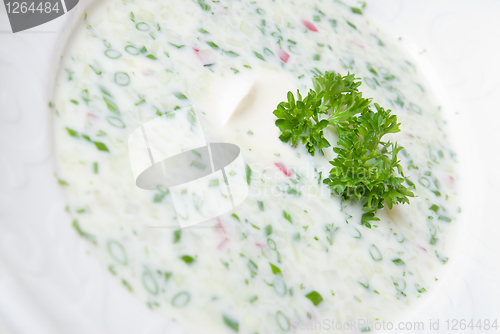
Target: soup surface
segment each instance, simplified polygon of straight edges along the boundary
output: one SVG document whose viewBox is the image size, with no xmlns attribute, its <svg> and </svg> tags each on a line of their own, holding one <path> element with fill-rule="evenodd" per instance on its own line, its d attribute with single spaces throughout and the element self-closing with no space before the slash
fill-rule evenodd
<svg viewBox="0 0 500 334">
<path fill-rule="evenodd" d="M 150 308 L 199 333 L 260 333 L 299 332 L 320 321 L 323 325 L 316 331 L 328 333 L 332 323 L 363 319 L 371 321 L 392 319 L 430 292 L 448 258 L 449 240 L 459 208 L 456 191 L 455 158 L 447 140 L 440 110 L 414 65 L 395 42 L 383 35 L 359 10 L 336 1 L 209 1 L 171 0 L 157 1 L 103 1 L 89 10 L 77 25 L 62 58 L 52 105 L 59 181 L 63 189 L 76 231 L 97 248 L 103 264 L 121 285 Z M 407 204 L 377 211 L 380 220 L 369 228 L 360 224 L 362 210 L 358 205 L 341 202 L 323 183 L 335 155 L 330 148 L 312 157 L 301 144 L 294 148 L 280 141 L 273 113 L 278 103 L 285 100 L 288 91 L 306 93 L 312 86 L 311 78 L 327 71 L 356 74 L 363 81 L 360 91 L 398 116 L 402 131 L 387 137 L 406 148 L 399 154 L 405 175 L 415 184 L 415 197 Z M 129 155 L 129 136 L 146 123 L 158 118 L 179 115 L 188 108 L 195 110 L 192 115 L 209 143 L 232 143 L 239 147 L 250 192 L 243 202 L 224 214 L 187 228 L 180 228 L 182 217 L 167 186 L 145 191 L 137 186 Z M 195 207 L 181 214 L 211 215 L 215 198 L 228 198 L 224 180 L 214 179 L 203 189 L 180 190 L 198 195 Z M 188 134 L 173 129 L 171 139 L 182 143 Z M 325 134 L 333 145 L 336 141 L 335 129 L 328 128 Z"/>
</svg>

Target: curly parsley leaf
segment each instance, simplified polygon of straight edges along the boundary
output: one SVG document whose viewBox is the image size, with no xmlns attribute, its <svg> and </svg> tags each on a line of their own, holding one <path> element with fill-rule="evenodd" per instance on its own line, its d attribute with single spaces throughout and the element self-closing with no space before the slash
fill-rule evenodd
<svg viewBox="0 0 500 334">
<path fill-rule="evenodd" d="M 363 225 L 370 227 L 369 221 L 376 221 L 375 212 L 386 205 L 390 209 L 397 203 L 409 203 L 408 197 L 414 197 L 413 193 L 403 185 L 406 179 L 403 174 L 403 169 L 398 160 L 398 154 L 402 147 L 394 143 L 381 141 L 383 136 L 390 133 L 396 133 L 400 131 L 397 117 L 375 103 L 376 112 L 366 108 L 358 117 L 353 117 L 348 121 L 339 123 L 337 130 L 339 138 L 337 145 L 333 150 L 338 156 L 330 162 L 333 166 L 329 176 L 324 181 L 334 193 L 341 195 L 343 200 L 362 203 L 365 213 L 362 218 Z"/>
<path fill-rule="evenodd" d="M 329 176 L 323 180 L 335 194 L 341 195 L 344 201 L 358 202 L 362 204 L 364 212 L 361 223 L 367 227 L 371 227 L 370 222 L 379 220 L 374 214 L 385 205 L 390 209 L 397 203 L 409 203 L 408 197 L 415 197 L 411 190 L 414 186 L 407 188 L 402 184 L 407 180 L 403 174 L 403 170 L 398 159 L 398 154 L 403 148 L 395 143 L 381 141 L 386 134 L 399 132 L 400 130 L 396 115 L 392 115 L 390 110 L 386 110 L 375 103 L 375 112 L 370 107 L 371 99 L 363 98 L 358 88 L 361 84 L 352 73 L 344 76 L 334 72 L 327 72 L 323 75 L 313 78 L 314 90 L 310 90 L 307 96 L 303 99 L 297 90 L 297 102 L 292 92 L 287 93 L 288 102 L 280 103 L 274 113 L 277 118 L 276 124 L 281 131 L 280 139 L 294 146 L 300 141 L 313 156 L 316 149 L 321 150 L 330 147 L 330 143 L 324 138 L 323 130 L 329 125 L 336 128 L 338 136 L 337 146 L 332 149 L 337 155 L 331 163 L 333 167 Z"/>
<path fill-rule="evenodd" d="M 330 147 L 330 143 L 324 138 L 323 130 L 329 123 L 327 119 L 320 119 L 321 114 L 327 114 L 327 110 L 322 101 L 322 95 L 318 95 L 315 91 L 311 90 L 303 100 L 301 95 L 297 90 L 297 101 L 292 92 L 288 92 L 288 102 L 283 102 L 279 104 L 273 114 L 279 119 L 275 122 L 281 131 L 280 139 L 284 142 L 288 142 L 293 146 L 300 142 L 305 145 L 310 154 L 314 155 L 316 148 L 321 149 Z"/>
</svg>

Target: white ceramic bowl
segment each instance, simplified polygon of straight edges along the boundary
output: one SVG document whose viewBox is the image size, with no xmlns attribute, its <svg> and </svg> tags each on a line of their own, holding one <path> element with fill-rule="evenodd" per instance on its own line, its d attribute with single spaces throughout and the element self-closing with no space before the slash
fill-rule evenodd
<svg viewBox="0 0 500 334">
<path fill-rule="evenodd" d="M 75 21 L 80 19 L 89 1 L 80 1 L 76 8 L 56 20 L 20 33 L 11 34 L 4 6 L 0 6 L 0 333 L 180 333 L 184 332 L 147 309 L 111 279 L 92 256 L 92 250 L 71 230 L 69 217 L 64 213 L 64 201 L 55 182 L 51 130 L 51 116 L 48 106 L 60 53 Z M 500 112 L 497 101 L 500 91 L 500 63 L 497 58 L 500 50 L 500 3 L 493 0 L 477 0 L 470 2 L 447 0 L 404 1 L 400 0 L 372 0 L 367 3 L 366 15 L 395 38 L 402 37 L 402 42 L 431 84 L 444 110 L 452 143 L 460 161 L 462 214 L 457 229 L 456 244 L 439 285 L 432 291 L 423 305 L 403 321 L 424 321 L 425 329 L 421 333 L 446 332 L 448 319 L 451 327 L 453 319 L 471 321 L 500 319 L 500 220 L 497 215 L 500 155 L 497 125 L 500 121 Z M 439 331 L 429 329 L 429 321 L 440 322 Z M 467 328 L 459 332 L 472 333 L 480 330 Z"/>
</svg>

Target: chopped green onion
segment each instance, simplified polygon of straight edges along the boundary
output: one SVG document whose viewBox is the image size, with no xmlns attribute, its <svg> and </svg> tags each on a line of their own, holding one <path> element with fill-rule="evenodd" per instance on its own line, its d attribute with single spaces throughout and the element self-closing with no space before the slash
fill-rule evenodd
<svg viewBox="0 0 500 334">
<path fill-rule="evenodd" d="M 122 55 L 119 51 L 112 49 L 108 49 L 105 51 L 105 55 L 110 58 L 112 59 L 116 59 L 121 57 Z"/>
<path fill-rule="evenodd" d="M 228 50 L 227 52 L 227 50 L 223 50 L 223 52 L 229 54 L 230 56 L 237 57 L 239 56 L 239 54 L 233 51 Z"/>
<path fill-rule="evenodd" d="M 378 261 L 382 260 L 382 256 L 380 252 L 376 246 L 377 245 L 372 244 L 369 249 L 369 252 L 373 259 L 373 260 Z"/>
<path fill-rule="evenodd" d="M 120 114 L 119 108 L 118 107 L 114 102 L 109 99 L 105 97 L 103 97 L 104 100 L 109 111 L 113 112 L 117 114 Z"/>
<path fill-rule="evenodd" d="M 107 249 L 112 258 L 119 263 L 126 266 L 127 264 L 127 258 L 125 250 L 122 244 L 116 241 L 112 240 L 110 241 L 109 241 L 107 245 Z"/>
<path fill-rule="evenodd" d="M 234 331 L 237 332 L 239 331 L 239 323 L 235 320 L 226 316 L 227 315 L 223 315 L 223 319 L 224 323 Z"/>
<path fill-rule="evenodd" d="M 438 212 L 439 208 L 439 206 L 434 204 L 428 209 L 435 212 L 436 213 Z"/>
<path fill-rule="evenodd" d="M 179 258 L 185 262 L 185 263 L 189 265 L 193 263 L 194 261 L 195 263 L 195 259 L 192 256 L 186 255 L 183 256 Z"/>
<path fill-rule="evenodd" d="M 153 201 L 154 203 L 158 203 L 162 202 L 165 197 L 168 194 L 162 193 L 158 193 L 160 194 L 155 194 Z"/>
<path fill-rule="evenodd" d="M 159 292 L 159 288 L 157 283 L 152 274 L 149 270 L 147 270 L 143 273 L 142 278 L 142 282 L 147 291 L 152 295 L 157 295 Z"/>
<path fill-rule="evenodd" d="M 275 54 L 268 48 L 264 48 L 264 54 L 270 56 Z"/>
<path fill-rule="evenodd" d="M 361 9 L 355 7 L 351 7 L 351 11 L 354 13 L 359 14 L 361 15 L 362 13 Z"/>
<path fill-rule="evenodd" d="M 281 330 L 285 332 L 289 330 L 290 330 L 290 325 L 289 321 L 282 311 L 278 311 L 276 314 L 275 318 L 277 323 Z"/>
<path fill-rule="evenodd" d="M 138 55 L 140 53 L 139 49 L 134 46 L 130 45 L 128 45 L 125 47 L 125 51 L 130 54 L 133 55 Z"/>
<path fill-rule="evenodd" d="M 411 102 L 409 103 L 410 109 L 410 110 L 420 115 L 421 113 L 422 115 L 422 108 L 417 105 Z"/>
<path fill-rule="evenodd" d="M 178 99 L 183 100 L 188 98 L 183 94 L 179 92 L 177 92 L 173 94 L 178 98 Z"/>
<path fill-rule="evenodd" d="M 273 283 L 273 287 L 275 291 L 279 296 L 283 296 L 287 293 L 287 289 L 286 285 L 281 276 L 280 274 L 279 276 L 275 276 L 275 279 Z"/>
<path fill-rule="evenodd" d="M 185 306 L 189 303 L 190 299 L 191 298 L 189 293 L 184 291 L 177 294 L 173 297 L 171 304 L 176 307 L 181 307 Z"/>
<path fill-rule="evenodd" d="M 269 236 L 271 233 L 272 235 L 272 227 L 271 225 L 267 225 L 265 228 L 266 235 Z"/>
<path fill-rule="evenodd" d="M 349 26 L 357 30 L 357 27 L 355 25 L 348 21 L 346 21 Z"/>
<path fill-rule="evenodd" d="M 247 265 L 250 270 L 251 274 L 252 277 L 256 275 L 257 273 L 258 266 L 251 260 L 249 260 L 248 265 Z"/>
<path fill-rule="evenodd" d="M 130 82 L 130 78 L 128 74 L 124 72 L 116 72 L 114 78 L 115 83 L 121 86 L 127 86 Z"/>
<path fill-rule="evenodd" d="M 314 305 L 315 306 L 319 305 L 323 300 L 322 296 L 317 292 L 315 291 L 313 291 L 311 292 L 304 297 L 308 298 Z"/>
<path fill-rule="evenodd" d="M 271 267 L 272 271 L 274 275 L 281 274 L 281 270 L 277 267 L 271 263 L 269 263 Z"/>
<path fill-rule="evenodd" d="M 124 286 L 130 291 L 128 292 L 132 292 L 133 290 L 131 285 L 124 279 L 121 280 L 121 281 Z"/>
<path fill-rule="evenodd" d="M 209 187 L 218 187 L 219 185 L 219 179 L 212 179 L 214 180 L 210 180 L 209 183 Z"/>
<path fill-rule="evenodd" d="M 420 177 L 418 181 L 420 184 L 426 188 L 428 188 L 430 186 L 430 182 L 427 178 L 423 177 Z"/>
<path fill-rule="evenodd" d="M 98 75 L 101 75 L 102 73 L 103 72 L 95 68 L 91 65 L 89 63 L 89 67 Z"/>
<path fill-rule="evenodd" d="M 169 44 L 177 48 L 178 49 L 179 49 L 185 46 L 186 45 L 177 45 L 173 43 L 168 42 L 170 43 Z"/>
<path fill-rule="evenodd" d="M 437 253 L 439 252 L 435 251 L 436 257 L 441 261 L 442 261 L 443 264 L 446 264 L 448 262 L 449 258 L 447 257 L 442 257 Z"/>
<path fill-rule="evenodd" d="M 195 167 L 199 169 L 203 169 L 202 170 L 206 168 L 206 165 L 200 162 L 196 161 L 192 161 L 190 165 L 191 166 Z"/>
<path fill-rule="evenodd" d="M 119 118 L 114 116 L 108 116 L 107 119 L 108 123 L 113 126 L 119 128 L 125 128 L 126 126 L 124 122 Z"/>
<path fill-rule="evenodd" d="M 174 244 L 180 242 L 181 238 L 181 236 L 182 230 L 179 229 L 174 231 L 174 238 L 173 242 Z"/>
<path fill-rule="evenodd" d="M 147 31 L 151 28 L 150 27 L 147 23 L 143 22 L 140 22 L 136 24 L 136 29 L 140 31 Z"/>
<path fill-rule="evenodd" d="M 206 4 L 204 0 L 198 0 L 198 4 L 200 5 L 201 9 L 205 11 L 209 11 L 211 8 L 211 6 L 207 4 Z"/>
<path fill-rule="evenodd" d="M 94 142 L 95 145 L 98 150 L 102 151 L 109 152 L 109 150 L 105 144 L 100 142 Z"/>
<path fill-rule="evenodd" d="M 69 135 L 73 137 L 79 137 L 77 132 L 76 131 L 66 127 L 66 129 Z"/>
<path fill-rule="evenodd" d="M 398 258 L 398 259 L 393 260 L 392 262 L 397 265 L 399 266 L 404 265 L 405 265 L 404 261 Z"/>
<path fill-rule="evenodd" d="M 251 167 L 247 164 L 245 165 L 246 175 L 246 180 L 248 185 L 250 185 L 251 181 L 251 177 L 252 171 Z"/>
<path fill-rule="evenodd" d="M 259 52 L 254 51 L 255 56 L 260 59 L 264 61 L 265 61 L 265 58 L 261 55 L 263 54 L 257 53 Z"/>
<path fill-rule="evenodd" d="M 211 47 L 214 49 L 217 49 L 215 50 L 219 49 L 219 46 L 213 42 L 211 41 L 207 41 L 206 43 Z"/>
<path fill-rule="evenodd" d="M 292 223 L 291 215 L 284 210 L 283 211 L 283 217 L 291 223 Z"/>
<path fill-rule="evenodd" d="M 82 230 L 77 220 L 73 220 L 72 227 L 76 230 L 79 235 L 80 236 L 95 244 L 97 244 L 96 237 Z"/>
</svg>

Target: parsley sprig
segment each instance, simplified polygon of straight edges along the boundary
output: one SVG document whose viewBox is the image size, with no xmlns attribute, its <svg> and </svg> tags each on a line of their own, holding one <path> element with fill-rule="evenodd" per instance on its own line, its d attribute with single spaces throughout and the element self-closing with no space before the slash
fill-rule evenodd
<svg viewBox="0 0 500 334">
<path fill-rule="evenodd" d="M 338 138 L 337 146 L 332 149 L 338 155 L 330 162 L 333 166 L 328 177 L 323 180 L 335 194 L 341 195 L 344 201 L 358 202 L 362 204 L 364 212 L 361 223 L 367 227 L 371 227 L 370 221 L 378 221 L 376 211 L 386 205 L 390 209 L 397 203 L 409 203 L 408 197 L 414 197 L 412 184 L 408 189 L 403 183 L 407 180 L 403 174 L 403 169 L 398 158 L 398 153 L 404 148 L 388 141 L 381 140 L 387 134 L 400 132 L 397 116 L 375 103 L 375 112 L 370 108 L 371 100 L 364 98 L 357 88 L 362 84 L 351 74 L 344 76 L 334 72 L 327 72 L 323 75 L 313 78 L 313 88 L 304 99 L 297 90 L 297 101 L 292 92 L 288 92 L 288 101 L 280 103 L 274 113 L 278 118 L 276 124 L 281 132 L 280 139 L 294 146 L 301 142 L 312 156 L 316 149 L 320 151 L 331 146 L 324 136 L 323 130 L 330 124 L 337 130 Z"/>
<path fill-rule="evenodd" d="M 281 132 L 280 139 L 284 142 L 290 142 L 293 146 L 300 142 L 306 146 L 307 150 L 313 155 L 316 147 L 320 150 L 331 146 L 329 142 L 323 137 L 323 130 L 330 122 L 326 119 L 320 119 L 322 114 L 327 114 L 327 109 L 323 102 L 323 96 L 322 92 L 318 95 L 315 91 L 311 90 L 303 100 L 301 94 L 297 90 L 297 102 L 292 92 L 287 93 L 288 102 L 284 102 L 280 103 L 274 113 L 278 118 L 276 125 L 280 128 Z"/>
</svg>

